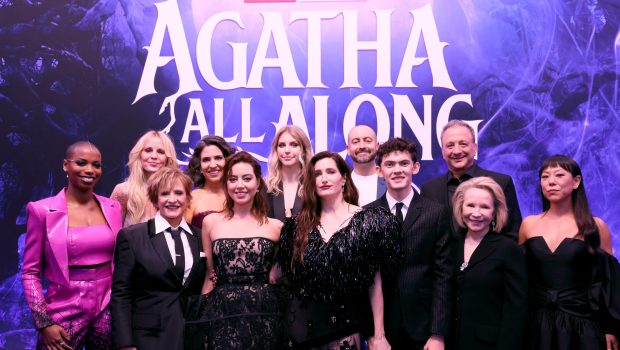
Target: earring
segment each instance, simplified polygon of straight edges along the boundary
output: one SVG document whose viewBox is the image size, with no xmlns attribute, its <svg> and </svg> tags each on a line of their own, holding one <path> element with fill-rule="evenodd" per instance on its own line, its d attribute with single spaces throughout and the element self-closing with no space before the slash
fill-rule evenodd
<svg viewBox="0 0 620 350">
<path fill-rule="evenodd" d="M 493 218 L 490 224 L 490 225 L 493 230 L 496 226 L 496 218 Z"/>
</svg>

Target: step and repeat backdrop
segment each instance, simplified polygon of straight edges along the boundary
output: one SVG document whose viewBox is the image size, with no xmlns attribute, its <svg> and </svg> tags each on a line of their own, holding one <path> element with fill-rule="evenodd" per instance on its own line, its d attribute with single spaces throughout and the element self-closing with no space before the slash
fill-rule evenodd
<svg viewBox="0 0 620 350">
<path fill-rule="evenodd" d="M 141 134 L 150 129 L 165 130 L 174 139 L 179 162 L 185 165 L 194 145 L 203 135 L 216 134 L 265 162 L 273 135 L 281 125 L 296 124 L 308 133 L 315 151 L 328 150 L 344 153 L 347 132 L 358 123 L 374 127 L 381 142 L 397 135 L 415 141 L 421 149 L 422 169 L 413 181 L 418 185 L 446 171 L 437 134 L 450 119 L 468 120 L 476 131 L 479 145 L 478 162 L 482 167 L 513 175 L 523 216 L 541 211 L 537 169 L 545 158 L 556 153 L 569 155 L 580 163 L 593 212 L 609 223 L 616 252 L 620 252 L 620 100 L 618 77 L 620 73 L 620 5 L 614 0 L 585 1 L 547 0 L 337 0 L 221 0 L 129 0 L 41 1 L 0 0 L 0 221 L 3 227 L 0 248 L 0 349 L 32 348 L 35 335 L 30 314 L 22 298 L 20 274 L 26 203 L 56 194 L 67 182 L 61 167 L 66 146 L 77 140 L 90 140 L 103 151 L 104 173 L 96 192 L 108 196 L 114 185 L 125 179 L 128 152 Z"/>
</svg>

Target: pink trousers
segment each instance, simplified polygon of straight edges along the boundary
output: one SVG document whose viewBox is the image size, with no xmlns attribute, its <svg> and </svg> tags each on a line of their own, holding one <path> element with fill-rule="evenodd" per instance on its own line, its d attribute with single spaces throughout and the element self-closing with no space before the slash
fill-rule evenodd
<svg viewBox="0 0 620 350">
<path fill-rule="evenodd" d="M 108 306 L 112 282 L 112 267 L 110 263 L 93 269 L 75 269 L 71 268 L 69 273 L 70 279 L 69 286 L 54 284 L 49 285 L 46 295 L 48 313 L 57 324 L 63 328 L 70 338 L 67 344 L 76 350 L 84 346 L 85 349 L 106 350 L 111 349 L 111 315 Z M 37 349 L 46 349 L 39 334 Z"/>
</svg>

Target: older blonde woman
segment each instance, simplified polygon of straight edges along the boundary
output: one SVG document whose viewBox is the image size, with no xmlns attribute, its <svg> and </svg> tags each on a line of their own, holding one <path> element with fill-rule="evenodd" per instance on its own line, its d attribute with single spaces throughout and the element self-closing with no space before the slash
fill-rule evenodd
<svg viewBox="0 0 620 350">
<path fill-rule="evenodd" d="M 157 210 L 148 200 L 147 195 L 147 181 L 153 173 L 165 166 L 177 168 L 176 152 L 172 141 L 168 135 L 162 132 L 151 130 L 142 135 L 129 153 L 129 159 L 127 165 L 129 169 L 129 175 L 126 180 L 115 187 L 111 195 L 111 198 L 119 201 L 122 207 L 123 221 L 123 227 L 142 222 L 154 217 Z"/>
<path fill-rule="evenodd" d="M 512 239 L 499 234 L 506 224 L 508 216 L 505 196 L 499 184 L 489 177 L 476 177 L 459 185 L 453 197 L 453 208 L 454 216 L 460 228 L 465 232 L 454 246 L 456 281 L 453 321 L 453 349 L 521 349 L 527 308 L 527 278 L 525 262 L 521 248 Z"/>
</svg>

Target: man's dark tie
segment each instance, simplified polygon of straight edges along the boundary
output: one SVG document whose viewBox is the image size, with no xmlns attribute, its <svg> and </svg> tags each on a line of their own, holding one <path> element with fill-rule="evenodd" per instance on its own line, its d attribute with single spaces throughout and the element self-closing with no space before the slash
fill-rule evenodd
<svg viewBox="0 0 620 350">
<path fill-rule="evenodd" d="M 181 232 L 180 228 L 175 229 L 170 227 L 170 232 L 172 237 L 174 241 L 176 258 L 175 256 L 175 269 L 180 278 L 183 279 L 185 267 L 185 261 L 183 244 L 180 236 Z"/>
<path fill-rule="evenodd" d="M 404 203 L 400 202 L 398 202 L 394 205 L 396 206 L 395 211 L 395 213 L 396 217 L 401 225 L 403 224 L 403 216 L 402 209 L 404 205 Z"/>
</svg>

